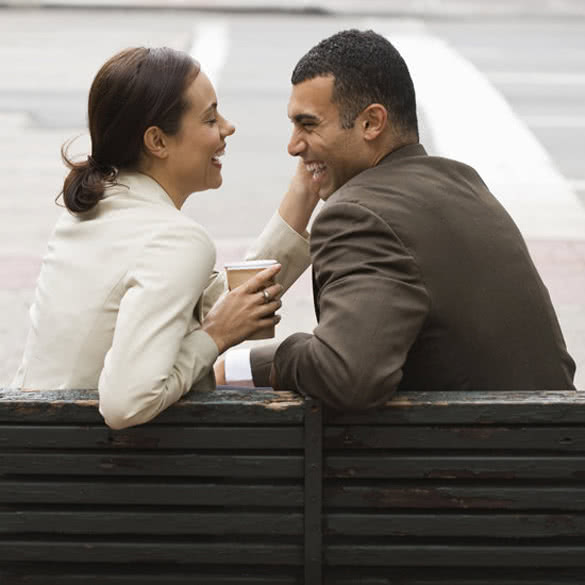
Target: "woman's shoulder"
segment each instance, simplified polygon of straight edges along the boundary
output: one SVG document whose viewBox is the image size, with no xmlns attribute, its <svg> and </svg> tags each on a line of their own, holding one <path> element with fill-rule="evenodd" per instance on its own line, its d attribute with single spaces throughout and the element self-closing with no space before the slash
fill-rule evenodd
<svg viewBox="0 0 585 585">
<path fill-rule="evenodd" d="M 162 187 L 151 178 L 140 173 L 134 173 L 124 172 L 119 175 L 115 184 L 106 189 L 106 196 L 100 204 L 104 215 L 109 216 L 110 221 L 122 222 L 129 231 L 132 225 L 139 230 L 145 243 L 152 240 L 167 239 L 178 245 L 189 247 L 203 247 L 215 250 L 214 245 L 206 229 L 199 223 L 176 208 Z"/>
<path fill-rule="evenodd" d="M 149 232 L 144 235 L 145 245 L 167 245 L 195 252 L 209 251 L 215 253 L 215 246 L 211 238 L 206 229 L 191 218 L 182 214 L 176 214 L 175 216 L 167 217 L 161 216 L 151 221 Z"/>
<path fill-rule="evenodd" d="M 170 222 L 161 221 L 150 226 L 149 233 L 144 236 L 142 244 L 133 255 L 127 274 L 127 279 L 148 282 L 155 288 L 161 285 L 172 288 L 178 292 L 183 290 L 192 291 L 208 281 L 216 261 L 216 249 L 208 233 L 195 223 L 185 220 Z"/>
</svg>

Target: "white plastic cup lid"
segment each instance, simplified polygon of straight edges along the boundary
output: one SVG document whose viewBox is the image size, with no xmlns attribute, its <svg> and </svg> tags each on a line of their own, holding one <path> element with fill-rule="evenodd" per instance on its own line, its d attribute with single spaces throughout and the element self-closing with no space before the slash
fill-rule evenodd
<svg viewBox="0 0 585 585">
<path fill-rule="evenodd" d="M 258 269 L 262 269 L 270 267 L 276 265 L 277 261 L 273 259 L 258 259 L 260 260 L 243 261 L 231 263 L 227 263 L 224 265 L 226 270 L 237 270 Z"/>
</svg>

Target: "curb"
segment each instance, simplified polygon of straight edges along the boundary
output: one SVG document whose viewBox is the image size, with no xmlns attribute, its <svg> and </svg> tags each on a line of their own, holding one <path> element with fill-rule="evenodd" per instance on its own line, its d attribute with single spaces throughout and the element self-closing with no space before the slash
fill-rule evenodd
<svg viewBox="0 0 585 585">
<path fill-rule="evenodd" d="M 326 15 L 387 16 L 442 18 L 471 18 L 481 16 L 495 18 L 520 17 L 533 18 L 585 18 L 585 3 L 580 0 L 492 0 L 488 3 L 483 0 L 411 0 L 407 2 L 400 0 L 202 0 L 0 0 L 0 7 L 16 9 L 84 9 L 116 10 L 189 10 L 206 12 L 267 13 Z"/>
</svg>

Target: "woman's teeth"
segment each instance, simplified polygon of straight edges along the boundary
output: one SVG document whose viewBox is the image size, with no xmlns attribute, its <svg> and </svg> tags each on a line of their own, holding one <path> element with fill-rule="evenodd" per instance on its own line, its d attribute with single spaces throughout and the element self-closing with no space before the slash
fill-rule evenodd
<svg viewBox="0 0 585 585">
<path fill-rule="evenodd" d="M 224 156 L 225 152 L 225 150 L 223 150 L 217 153 L 212 157 L 212 161 L 218 163 L 220 163 L 220 157 Z"/>
</svg>

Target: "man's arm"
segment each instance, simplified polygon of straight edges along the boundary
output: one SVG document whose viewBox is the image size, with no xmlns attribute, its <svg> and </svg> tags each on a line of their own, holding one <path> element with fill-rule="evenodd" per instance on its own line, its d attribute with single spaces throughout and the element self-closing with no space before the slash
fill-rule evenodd
<svg viewBox="0 0 585 585">
<path fill-rule="evenodd" d="M 330 406 L 341 409 L 361 409 L 375 406 L 387 400 L 398 386 L 402 376 L 402 367 L 428 312 L 429 300 L 415 260 L 386 222 L 368 209 L 356 203 L 331 203 L 325 206 L 313 224 L 311 246 L 315 276 L 319 295 L 320 321 L 313 334 L 297 333 L 282 342 L 275 353 L 273 379 L 276 388 L 294 390 L 321 399 Z"/>
</svg>

